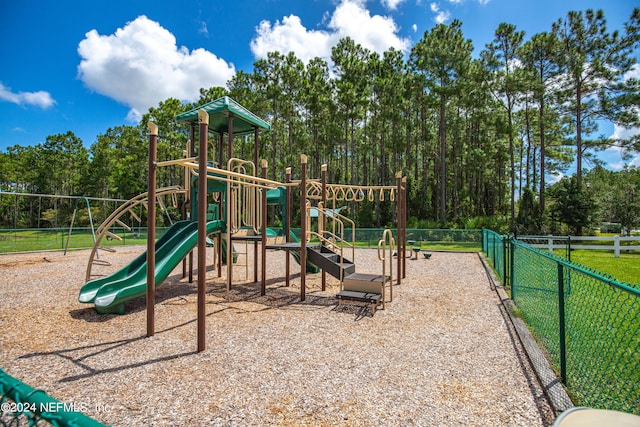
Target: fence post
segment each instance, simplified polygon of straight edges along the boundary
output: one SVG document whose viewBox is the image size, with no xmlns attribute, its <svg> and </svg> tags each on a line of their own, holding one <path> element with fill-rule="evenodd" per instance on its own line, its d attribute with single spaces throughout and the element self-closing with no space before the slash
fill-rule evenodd
<svg viewBox="0 0 640 427">
<path fill-rule="evenodd" d="M 616 235 L 615 237 L 614 235 L 614 254 L 615 258 L 619 258 L 620 256 L 620 236 Z"/>
<path fill-rule="evenodd" d="M 509 283 L 511 290 L 511 297 L 514 302 L 516 301 L 515 296 L 516 292 L 515 291 L 515 246 L 511 237 L 512 236 L 506 236 L 509 240 L 507 245 L 509 250 L 509 274 L 508 278 L 505 278 L 505 284 Z"/>
<path fill-rule="evenodd" d="M 496 261 L 498 258 L 497 250 L 498 245 L 496 245 L 496 240 L 497 234 L 493 233 L 491 236 L 491 246 L 493 249 L 493 266 L 496 267 Z M 502 280 L 506 279 L 505 278 L 504 273 L 504 262 L 503 264 L 503 268 L 502 275 L 503 273 Z M 504 258 L 504 243 L 503 245 L 503 249 L 502 253 Z M 505 282 L 505 286 L 507 285 Z"/>
<path fill-rule="evenodd" d="M 566 345 L 565 312 L 564 287 L 564 269 L 562 263 L 558 262 L 557 265 L 558 273 L 558 293 L 559 327 L 559 338 L 560 360 L 560 374 L 562 383 L 566 385 Z"/>
<path fill-rule="evenodd" d="M 504 284 L 505 287 L 506 285 L 507 287 L 509 278 L 507 268 L 508 264 L 507 261 L 507 251 L 509 243 L 505 237 L 503 235 L 502 244 L 502 267 L 503 265 L 502 277 Z"/>
</svg>

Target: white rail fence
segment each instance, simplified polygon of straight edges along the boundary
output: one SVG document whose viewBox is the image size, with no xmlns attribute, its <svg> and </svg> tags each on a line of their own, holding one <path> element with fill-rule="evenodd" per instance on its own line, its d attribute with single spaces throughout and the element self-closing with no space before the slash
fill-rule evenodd
<svg viewBox="0 0 640 427">
<path fill-rule="evenodd" d="M 541 249 L 546 249 L 551 253 L 556 249 L 566 249 L 569 244 L 571 249 L 588 250 L 606 250 L 613 251 L 616 258 L 620 257 L 620 253 L 626 251 L 640 251 L 640 237 L 636 236 L 628 236 L 624 237 L 618 236 L 524 236 L 518 236 L 519 240 L 527 241 L 533 247 Z M 596 244 L 590 244 L 587 242 L 599 242 Z"/>
</svg>

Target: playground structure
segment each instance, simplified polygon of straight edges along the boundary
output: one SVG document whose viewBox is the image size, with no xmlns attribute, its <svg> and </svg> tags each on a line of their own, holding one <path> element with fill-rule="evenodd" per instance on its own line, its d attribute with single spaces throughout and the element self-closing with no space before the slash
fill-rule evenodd
<svg viewBox="0 0 640 427">
<path fill-rule="evenodd" d="M 288 287 L 291 273 L 290 255 L 300 263 L 300 300 L 306 299 L 306 273 L 319 271 L 322 275 L 322 290 L 326 290 L 326 272 L 340 280 L 339 302 L 349 300 L 370 303 L 372 315 L 379 304 L 384 310 L 393 297 L 393 252 L 397 243 L 396 284 L 400 284 L 406 270 L 406 179 L 398 172 L 395 185 L 379 186 L 359 186 L 327 183 L 325 164 L 320 179 L 307 179 L 307 156 L 301 155 L 299 180 L 292 180 L 292 168 L 287 168 L 285 183 L 267 179 L 268 162 L 260 161 L 261 176 L 257 176 L 259 129 L 270 129 L 269 125 L 228 97 L 223 97 L 177 116 L 177 120 L 188 123 L 191 129 L 191 136 L 184 158 L 157 162 L 156 153 L 158 130 L 154 123 L 149 122 L 149 191 L 126 203 L 101 225 L 86 273 L 87 283 L 80 289 L 80 302 L 93 303 L 99 313 L 124 313 L 126 300 L 146 295 L 147 305 L 147 336 L 154 335 L 155 315 L 154 311 L 155 289 L 179 263 L 188 257 L 189 280 L 192 281 L 193 268 L 192 249 L 198 247 L 197 272 L 206 272 L 206 254 L 208 242 L 216 249 L 218 278 L 222 273 L 222 263 L 226 263 L 227 294 L 232 287 L 235 255 L 233 242 L 254 242 L 254 283 L 258 282 L 258 246 L 261 247 L 261 296 L 266 293 L 266 249 L 283 250 L 287 252 L 285 278 Z M 397 222 L 396 240 L 388 229 L 379 244 L 378 255 L 382 265 L 382 274 L 355 273 L 354 256 L 354 222 L 338 212 L 337 203 L 379 199 L 395 201 Z M 115 224 L 122 225 L 118 218 L 125 212 L 133 213 L 133 207 L 141 204 L 148 209 L 147 251 L 127 266 L 107 277 L 90 280 L 94 254 L 102 237 L 109 235 L 109 227 Z M 184 221 L 176 222 L 156 243 L 155 236 L 156 199 L 166 194 L 183 194 L 190 212 L 183 208 Z M 184 188 L 156 189 L 156 167 L 179 165 L 185 170 Z M 198 274 L 197 291 L 198 352 L 205 349 L 205 308 L 206 274 Z M 234 134 L 254 134 L 254 161 L 232 158 Z M 267 208 L 269 204 L 279 205 L 284 227 L 282 242 L 275 241 L 273 232 L 267 228 Z M 298 242 L 291 230 L 293 188 L 300 191 L 301 236 Z M 208 161 L 208 148 L 210 130 L 219 136 L 216 162 Z M 224 133 L 228 135 L 226 163 L 223 155 Z M 195 140 L 197 124 L 198 130 L 198 157 L 191 141 Z M 350 225 L 352 232 L 350 241 L 345 235 L 345 223 Z M 310 213 L 312 208 L 317 212 L 315 230 Z M 187 271 L 187 263 L 183 261 L 183 278 Z M 351 261 L 346 257 L 345 249 L 351 252 Z M 215 167 L 216 163 L 228 168 Z M 213 234 L 213 242 L 207 238 Z"/>
</svg>

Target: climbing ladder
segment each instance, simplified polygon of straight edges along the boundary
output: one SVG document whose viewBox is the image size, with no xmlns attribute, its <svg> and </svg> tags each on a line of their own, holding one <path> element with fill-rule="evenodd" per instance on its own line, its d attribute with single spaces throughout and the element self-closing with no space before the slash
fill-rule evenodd
<svg viewBox="0 0 640 427">
<path fill-rule="evenodd" d="M 141 218 L 135 213 L 134 209 L 139 206 L 143 206 L 146 210 L 148 207 L 148 193 L 142 193 L 119 206 L 97 229 L 95 241 L 88 263 L 85 278 L 86 283 L 93 277 L 101 275 L 93 273 L 93 265 L 110 266 L 109 262 L 103 259 L 98 259 L 98 250 L 109 252 L 115 252 L 114 248 L 106 246 L 101 246 L 102 239 L 106 237 L 118 240 L 123 240 L 120 236 L 110 231 L 110 228 L 116 225 L 125 229 L 130 232 L 132 228 L 122 221 L 122 216 L 128 214 L 138 222 L 142 222 Z M 156 190 L 156 200 L 160 205 L 162 210 L 166 212 L 166 208 L 163 201 L 163 196 L 170 196 L 173 207 L 177 207 L 177 194 L 186 194 L 186 190 L 179 186 L 163 187 Z"/>
</svg>

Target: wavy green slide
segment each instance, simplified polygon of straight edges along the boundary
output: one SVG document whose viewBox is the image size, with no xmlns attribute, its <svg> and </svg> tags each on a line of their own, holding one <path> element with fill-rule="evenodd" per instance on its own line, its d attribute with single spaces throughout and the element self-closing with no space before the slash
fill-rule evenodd
<svg viewBox="0 0 640 427">
<path fill-rule="evenodd" d="M 107 276 L 92 280 L 83 285 L 78 298 L 81 303 L 92 303 L 97 292 L 102 285 L 113 282 L 117 280 L 132 276 L 142 267 L 146 268 L 146 251 L 145 251 L 128 264 L 119 270 Z M 181 230 L 185 228 L 191 221 L 185 220 L 176 222 L 168 229 L 163 234 L 156 242 L 156 252 Z"/>
<path fill-rule="evenodd" d="M 146 252 L 135 259 L 128 265 L 109 276 L 87 282 L 80 291 L 79 301 L 85 303 L 94 303 L 97 312 L 103 314 L 111 313 L 124 314 L 126 301 L 145 295 L 147 278 L 146 271 Z M 155 280 L 156 286 L 160 285 L 180 262 L 197 244 L 198 228 L 197 222 L 181 221 L 176 223 L 156 242 L 155 267 Z M 225 229 L 224 221 L 217 220 L 208 222 L 206 228 L 207 234 L 218 233 Z"/>
</svg>

